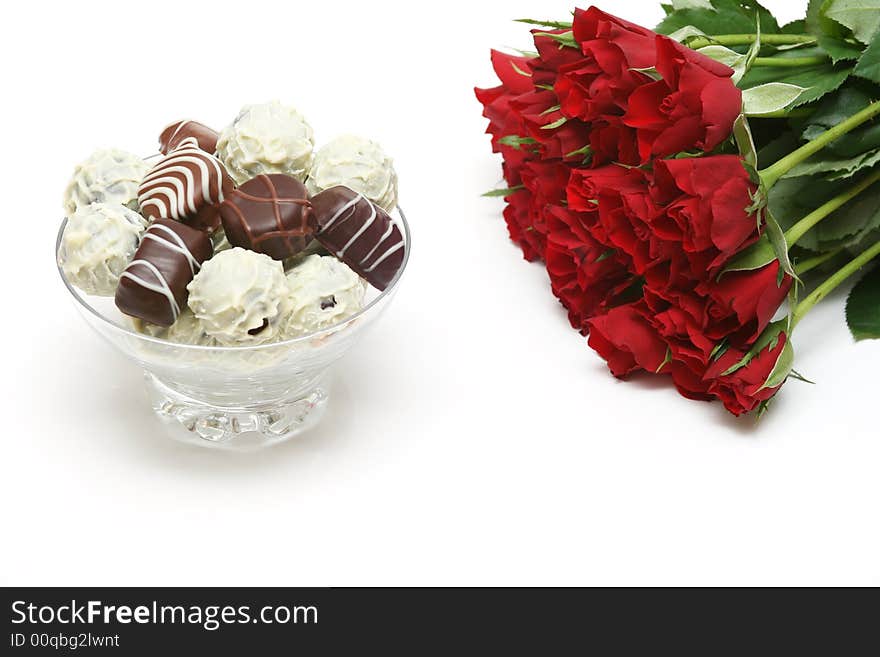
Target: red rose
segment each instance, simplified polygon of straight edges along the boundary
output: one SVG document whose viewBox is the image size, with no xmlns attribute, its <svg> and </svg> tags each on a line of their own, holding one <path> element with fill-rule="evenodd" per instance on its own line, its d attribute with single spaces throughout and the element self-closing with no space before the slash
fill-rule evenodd
<svg viewBox="0 0 880 657">
<path fill-rule="evenodd" d="M 521 137 L 525 135 L 526 129 L 518 110 L 511 106 L 511 101 L 518 96 L 533 91 L 532 82 L 529 72 L 529 58 L 509 55 L 493 50 L 491 56 L 493 67 L 502 84 L 496 87 L 485 89 L 475 88 L 475 95 L 484 108 L 483 116 L 490 120 L 486 132 L 492 136 L 492 151 L 501 153 L 504 159 L 504 168 L 505 178 L 510 186 L 519 185 L 519 168 L 523 162 L 537 157 L 535 150 L 526 144 L 506 143 L 501 142 L 506 137 Z"/>
<path fill-rule="evenodd" d="M 541 260 L 545 247 L 545 235 L 534 228 L 530 196 L 529 192 L 523 189 L 515 192 L 504 198 L 507 204 L 503 212 L 510 239 L 520 247 L 526 260 L 531 261 Z"/>
<path fill-rule="evenodd" d="M 768 325 L 785 299 L 793 281 L 787 274 L 778 285 L 779 261 L 755 270 L 727 272 L 717 280 L 713 278 L 702 283 L 698 289 L 707 301 L 706 311 L 709 321 L 707 333 L 717 339 L 726 338 L 735 344 L 752 343 Z"/>
<path fill-rule="evenodd" d="M 655 46 L 655 33 L 592 7 L 587 10 L 576 9 L 573 22 L 573 35 L 583 54 L 582 60 L 566 64 L 555 84 L 565 115 L 591 121 L 605 114 L 621 114 L 626 105 L 626 100 L 633 89 L 649 80 L 645 75 L 634 70 L 653 67 L 656 59 Z"/>
<path fill-rule="evenodd" d="M 710 392 L 721 400 L 727 410 L 736 415 L 752 411 L 763 401 L 770 399 L 778 390 L 781 385 L 770 388 L 765 387 L 765 383 L 776 365 L 783 351 L 788 337 L 783 331 L 778 337 L 777 344 L 766 347 L 745 366 L 728 375 L 722 374 L 743 358 L 745 352 L 730 348 L 710 367 L 705 376 Z"/>
<path fill-rule="evenodd" d="M 739 251 L 754 242 L 758 237 L 756 219 L 746 211 L 751 204 L 754 186 L 737 155 L 712 156 L 655 161 L 653 194 L 656 202 L 665 207 L 664 216 L 655 221 L 656 234 L 681 245 L 680 255 L 690 267 L 694 280 L 702 280 L 717 273 L 720 267 Z"/>
<path fill-rule="evenodd" d="M 661 157 L 695 149 L 709 152 L 730 136 L 734 122 L 742 110 L 741 92 L 730 79 L 732 69 L 659 34 L 656 39 L 657 69 L 663 79 L 638 86 L 630 95 L 623 123 L 637 130 L 641 162 L 645 163 L 652 157 Z"/>
<path fill-rule="evenodd" d="M 667 345 L 660 337 L 650 320 L 651 314 L 644 301 L 639 301 L 613 308 L 606 313 L 588 321 L 589 331 L 588 343 L 607 363 L 613 375 L 619 377 L 641 370 L 655 372 L 663 365 L 667 355 Z"/>
<path fill-rule="evenodd" d="M 561 206 L 552 206 L 547 209 L 547 238 L 545 261 L 553 293 L 568 311 L 570 323 L 579 331 L 586 332 L 587 326 L 586 321 L 616 302 L 620 294 L 631 286 L 633 278 L 626 266 L 615 253 L 609 253 L 608 247 L 595 239 L 591 234 L 590 226 L 596 222 L 595 212 L 577 212 Z"/>
<path fill-rule="evenodd" d="M 632 69 L 653 67 L 655 60 L 654 33 L 592 7 L 587 10 L 576 10 L 573 25 L 573 35 L 581 48 L 582 56 L 561 64 L 554 85 L 563 116 L 591 123 L 590 143 L 594 166 L 616 161 L 636 165 L 639 161 L 635 131 L 624 124 L 621 119 L 626 109 L 628 96 L 640 85 L 650 82 L 650 78 Z"/>
<path fill-rule="evenodd" d="M 511 107 L 520 115 L 525 126 L 527 136 L 537 141 L 542 159 L 563 159 L 579 164 L 583 159 L 583 154 L 577 154 L 589 141 L 590 127 L 585 123 L 576 119 L 565 119 L 558 109 L 559 100 L 553 91 L 544 89 L 537 89 L 531 93 L 520 95 L 511 101 Z M 563 124 L 558 122 L 564 120 Z"/>
<path fill-rule="evenodd" d="M 566 30 L 532 30 L 533 38 L 538 57 L 528 60 L 532 74 L 534 86 L 554 86 L 560 70 L 583 60 L 582 54 L 578 49 L 569 47 L 562 47 L 559 41 L 544 34 L 562 34 Z"/>
</svg>

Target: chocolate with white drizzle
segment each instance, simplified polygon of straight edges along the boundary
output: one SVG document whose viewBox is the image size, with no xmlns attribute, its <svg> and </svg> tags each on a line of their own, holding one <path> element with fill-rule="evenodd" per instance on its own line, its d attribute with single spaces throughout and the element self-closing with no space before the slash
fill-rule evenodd
<svg viewBox="0 0 880 657">
<path fill-rule="evenodd" d="M 210 238 L 205 233 L 173 220 L 157 219 L 144 234 L 141 243 L 132 260 L 120 276 L 115 298 L 116 305 L 123 313 L 160 326 L 171 326 L 186 307 L 188 294 L 187 286 L 199 270 L 203 262 L 212 256 L 213 249 Z"/>
<path fill-rule="evenodd" d="M 316 229 L 316 223 L 305 185 L 295 178 L 282 174 L 261 174 L 243 184 L 230 194 L 220 207 L 220 214 L 224 231 L 230 244 L 268 255 L 276 260 L 283 260 L 297 254 L 307 247 L 312 240 Z"/>
<path fill-rule="evenodd" d="M 336 186 L 323 191 L 312 197 L 311 201 L 319 226 L 316 239 L 332 253 L 379 290 L 383 290 L 389 285 L 402 265 L 405 253 L 405 245 L 401 231 L 389 215 L 363 195 L 343 186 Z"/>
<path fill-rule="evenodd" d="M 216 146 L 219 135 L 216 131 L 200 123 L 190 120 L 184 120 L 170 124 L 164 128 L 159 137 L 160 151 L 164 155 L 179 147 L 182 141 L 188 138 L 196 139 L 198 147 L 208 153 L 213 154 L 216 150 Z"/>
<path fill-rule="evenodd" d="M 138 191 L 138 200 L 142 214 L 151 219 L 165 218 L 178 220 L 196 228 L 211 232 L 219 226 L 218 204 L 232 191 L 233 183 L 222 164 L 212 155 L 200 149 L 196 137 L 188 137 L 181 141 L 178 147 L 158 162 L 142 181 Z"/>
</svg>

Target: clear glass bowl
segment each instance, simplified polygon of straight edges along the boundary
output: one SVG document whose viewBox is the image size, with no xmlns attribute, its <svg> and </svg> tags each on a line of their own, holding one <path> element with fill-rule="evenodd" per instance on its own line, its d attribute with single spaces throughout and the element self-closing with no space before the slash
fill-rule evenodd
<svg viewBox="0 0 880 657">
<path fill-rule="evenodd" d="M 375 322 L 392 300 L 409 259 L 411 242 L 409 226 L 404 213 L 399 208 L 393 215 L 404 234 L 405 254 L 401 269 L 382 293 L 369 286 L 363 310 L 347 319 L 323 330 L 290 340 L 257 346 L 219 347 L 180 344 L 142 334 L 134 330 L 130 319 L 116 309 L 113 298 L 86 295 L 71 284 L 59 266 L 60 275 L 82 317 L 99 335 L 143 369 L 151 404 L 155 412 L 165 423 L 173 437 L 194 444 L 232 449 L 253 449 L 279 443 L 314 426 L 324 413 L 330 394 L 330 369 L 362 336 L 365 330 Z M 56 244 L 56 257 L 66 225 L 66 218 L 59 228 Z"/>
</svg>

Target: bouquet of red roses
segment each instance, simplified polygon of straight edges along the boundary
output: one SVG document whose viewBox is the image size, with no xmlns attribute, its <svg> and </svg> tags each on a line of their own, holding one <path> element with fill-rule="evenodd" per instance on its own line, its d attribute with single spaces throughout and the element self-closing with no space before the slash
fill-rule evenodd
<svg viewBox="0 0 880 657">
<path fill-rule="evenodd" d="M 791 336 L 799 320 L 821 299 L 880 254 L 880 122 L 872 122 L 880 108 L 880 0 L 810 0 L 805 19 L 782 26 L 754 0 L 673 0 L 655 32 L 594 8 L 575 10 L 571 22 L 521 20 L 532 25 L 535 51 L 512 55 L 492 51 L 492 61 L 501 85 L 475 91 L 488 120 L 493 150 L 502 154 L 505 187 L 488 194 L 505 198 L 504 216 L 510 236 L 528 260 L 544 261 L 553 293 L 567 309 L 570 321 L 619 378 L 638 372 L 670 377 L 682 395 L 697 400 L 719 399 L 734 415 L 764 408 L 788 378 L 796 376 Z M 847 303 L 847 321 L 856 339 L 880 337 L 880 267 L 854 286 Z"/>
</svg>

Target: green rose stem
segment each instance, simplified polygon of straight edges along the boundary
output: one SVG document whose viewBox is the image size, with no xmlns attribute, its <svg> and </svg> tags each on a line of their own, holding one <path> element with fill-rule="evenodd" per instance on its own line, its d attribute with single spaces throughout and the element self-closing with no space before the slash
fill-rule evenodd
<svg viewBox="0 0 880 657">
<path fill-rule="evenodd" d="M 817 56 L 795 57 L 780 58 L 778 57 L 756 57 L 751 65 L 754 67 L 789 67 L 812 66 L 826 62 L 829 58 L 823 55 Z"/>
<path fill-rule="evenodd" d="M 688 41 L 687 45 L 693 49 L 700 48 L 711 45 L 735 46 L 752 44 L 756 39 L 758 34 L 732 34 L 697 37 Z M 795 45 L 812 43 L 816 41 L 816 37 L 804 34 L 762 34 L 760 38 L 762 44 L 773 45 Z"/>
<path fill-rule="evenodd" d="M 797 305 L 792 314 L 791 329 L 820 301 L 848 278 L 880 254 L 880 240 L 836 272 L 814 290 Z"/>
<path fill-rule="evenodd" d="M 839 255 L 843 250 L 842 246 L 829 252 L 799 261 L 794 267 L 797 274 L 802 275 L 818 267 Z"/>
<path fill-rule="evenodd" d="M 846 119 L 787 155 L 768 167 L 758 172 L 764 189 L 768 190 L 783 176 L 796 166 L 835 140 L 871 119 L 880 113 L 880 101 L 876 101 L 859 112 Z"/>
<path fill-rule="evenodd" d="M 790 246 L 795 244 L 813 227 L 829 215 L 870 187 L 880 179 L 880 171 L 876 171 L 849 189 L 826 202 L 804 217 L 788 229 L 785 233 L 786 242 Z"/>
</svg>

